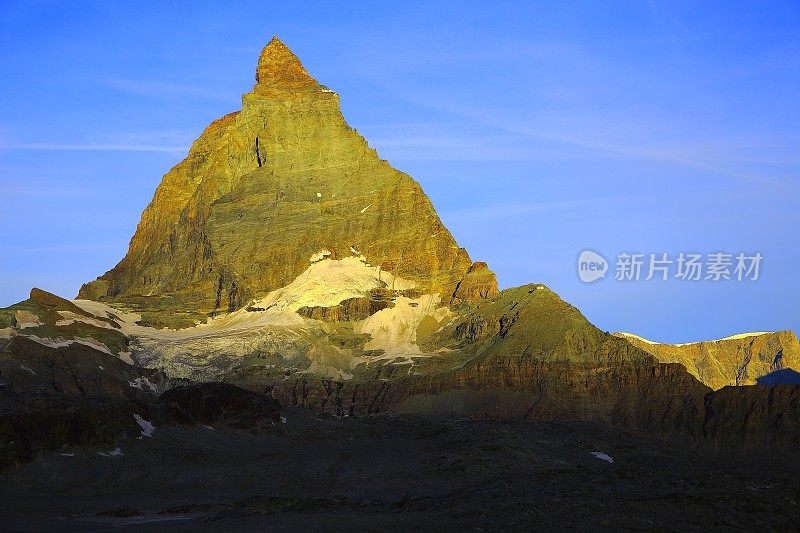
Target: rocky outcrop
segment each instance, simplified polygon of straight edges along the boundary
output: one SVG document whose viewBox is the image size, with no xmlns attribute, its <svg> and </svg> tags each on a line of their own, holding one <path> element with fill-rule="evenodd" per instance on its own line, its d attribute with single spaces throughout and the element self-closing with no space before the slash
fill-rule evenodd
<svg viewBox="0 0 800 533">
<path fill-rule="evenodd" d="M 89 313 L 70 301 L 37 288 L 33 288 L 28 299 L 6 308 L 0 309 L 0 349 L 15 337 L 27 337 L 52 346 L 62 346 L 74 343 L 90 344 L 100 350 L 116 355 L 128 353 L 128 338 L 120 329 L 120 323 L 111 316 L 100 316 Z"/>
<path fill-rule="evenodd" d="M 18 335 L 0 353 L 0 397 L 17 397 L 42 396 L 76 398 L 80 397 L 107 398 L 125 398 L 134 397 L 137 391 L 153 392 L 166 382 L 166 378 L 156 371 L 134 367 L 113 356 L 81 343 L 74 343 L 55 348 Z"/>
<path fill-rule="evenodd" d="M 225 383 L 203 383 L 176 387 L 166 391 L 158 397 L 157 406 L 160 411 L 159 419 L 170 424 L 200 424 L 215 427 L 229 427 L 254 430 L 273 429 L 275 425 L 280 422 L 279 404 L 270 394 L 260 394 Z"/>
<path fill-rule="evenodd" d="M 656 357 L 659 361 L 682 363 L 691 374 L 713 389 L 718 389 L 730 385 L 751 385 L 756 383 L 759 378 L 777 370 L 800 367 L 800 344 L 795 333 L 790 331 L 781 331 L 735 335 L 724 339 L 681 344 L 668 344 L 656 343 L 631 334 L 621 333 L 617 334 Z"/>
<path fill-rule="evenodd" d="M 307 318 L 332 322 L 339 322 L 363 320 L 381 310 L 394 307 L 393 299 L 397 294 L 403 295 L 411 291 L 394 291 L 377 289 L 370 291 L 370 295 L 363 297 L 349 298 L 333 306 L 305 306 L 298 309 L 297 313 Z"/>
<path fill-rule="evenodd" d="M 132 366 L 111 355 L 78 343 L 56 348 L 43 345 L 20 335 L 12 339 L 0 354 L 0 471 L 31 459 L 41 451 L 77 446 L 113 447 L 122 439 L 139 436 L 142 430 L 139 419 L 157 424 L 199 424 L 255 430 L 273 429 L 280 420 L 278 404 L 276 400 L 227 384 L 211 383 L 189 386 L 178 380 L 169 379 L 159 372 Z M 160 398 L 155 395 L 165 389 L 169 389 Z"/>
<path fill-rule="evenodd" d="M 705 401 L 705 417 L 703 427 L 703 434 L 705 442 L 720 450 L 735 450 L 760 453 L 771 452 L 777 459 L 782 452 L 787 458 L 796 462 L 800 461 L 798 454 L 800 447 L 800 385 L 776 385 L 771 387 L 753 386 L 725 387 L 706 396 Z"/>
<path fill-rule="evenodd" d="M 579 420 L 601 422 L 659 434 L 701 435 L 704 396 L 710 391 L 693 378 L 679 365 L 635 363 L 596 368 L 567 362 L 547 363 L 526 356 L 521 358 L 491 358 L 463 368 L 430 376 L 414 376 L 361 383 L 339 382 L 303 379 L 275 386 L 274 393 L 284 405 L 302 405 L 336 415 L 364 416 L 382 412 L 393 412 L 439 416 L 454 415 L 483 418 L 539 420 Z"/>
<path fill-rule="evenodd" d="M 496 277 L 485 262 L 474 262 L 457 285 L 451 299 L 451 304 L 456 304 L 460 302 L 473 302 L 492 297 L 499 293 L 498 289 Z"/>
<path fill-rule="evenodd" d="M 711 391 L 696 380 L 679 364 L 647 364 L 619 365 L 603 369 L 578 367 L 567 364 L 548 364 L 527 360 L 492 360 L 479 365 L 433 376 L 407 378 L 359 384 L 312 380 L 300 380 L 276 387 L 275 392 L 282 403 L 300 405 L 335 415 L 363 416 L 385 412 L 435 416 L 452 415 L 493 419 L 549 421 L 576 420 L 598 422 L 728 453 L 768 453 L 775 460 L 798 462 L 797 450 L 800 445 L 800 385 L 726 387 L 718 391 Z"/>
<path fill-rule="evenodd" d="M 134 367 L 109 354 L 80 343 L 71 343 L 55 348 L 23 336 L 15 336 L 0 353 L 0 470 L 30 459 L 41 451 L 70 446 L 111 446 L 122 438 L 139 435 L 141 430 L 133 414 L 150 418 L 152 410 L 150 404 L 156 392 L 172 385 L 173 381 L 156 371 Z"/>
<path fill-rule="evenodd" d="M 489 296 L 497 289 L 493 274 L 487 268 L 475 266 L 445 228 L 419 184 L 378 157 L 363 138 L 346 124 L 341 114 L 338 95 L 312 79 L 295 55 L 275 37 L 260 55 L 254 89 L 243 96 L 241 111 L 213 122 L 193 144 L 187 157 L 166 174 L 144 213 L 124 259 L 108 273 L 81 288 L 80 298 L 122 303 L 142 313 L 145 324 L 185 326 L 214 313 L 227 312 L 242 307 L 252 299 L 289 284 L 309 266 L 309 258 L 325 249 L 335 258 L 361 253 L 371 264 L 414 282 L 421 292 L 440 293 L 446 303 L 456 291 L 459 299 Z"/>
<path fill-rule="evenodd" d="M 0 472 L 13 466 L 29 461 L 42 451 L 62 449 L 74 446 L 101 447 L 107 448 L 115 446 L 122 438 L 140 436 L 141 429 L 134 415 L 148 416 L 147 406 L 136 400 L 121 398 L 85 398 L 30 397 L 23 399 L 0 399 Z"/>
</svg>

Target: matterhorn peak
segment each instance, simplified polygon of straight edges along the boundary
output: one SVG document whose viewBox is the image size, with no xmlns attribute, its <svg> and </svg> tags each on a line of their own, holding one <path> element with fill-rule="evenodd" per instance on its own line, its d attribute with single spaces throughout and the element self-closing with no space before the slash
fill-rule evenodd
<svg viewBox="0 0 800 533">
<path fill-rule="evenodd" d="M 256 68 L 256 89 L 279 90 L 289 90 L 294 91 L 319 87 L 318 83 L 306 70 L 297 56 L 277 36 L 273 36 L 269 42 L 262 51 Z"/>
<path fill-rule="evenodd" d="M 294 53 L 276 36 L 263 49 L 258 61 L 255 88 L 243 96 L 242 109 L 213 122 L 193 144 L 189 156 L 166 174 L 151 203 L 145 210 L 126 257 L 110 271 L 81 289 L 81 298 L 126 303 L 149 323 L 182 328 L 207 318 L 245 308 L 279 290 L 288 290 L 318 274 L 326 276 L 326 268 L 355 267 L 354 271 L 340 277 L 350 296 L 369 299 L 373 288 L 397 298 L 424 297 L 443 306 L 484 300 L 498 293 L 495 275 L 483 264 L 475 265 L 443 224 L 421 186 L 409 176 L 391 167 L 343 118 L 337 94 L 312 78 Z M 309 313 L 336 313 L 317 301 Z M 319 265 L 309 259 L 323 252 L 330 256 Z M 352 257 L 362 257 L 369 268 L 353 263 Z M 385 282 L 402 278 L 404 288 Z M 354 289 L 347 284 L 358 278 Z"/>
</svg>

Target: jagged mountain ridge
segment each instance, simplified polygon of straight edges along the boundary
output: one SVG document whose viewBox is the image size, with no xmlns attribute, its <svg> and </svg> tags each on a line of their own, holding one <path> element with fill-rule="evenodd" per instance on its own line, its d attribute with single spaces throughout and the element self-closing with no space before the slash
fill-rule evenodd
<svg viewBox="0 0 800 533">
<path fill-rule="evenodd" d="M 680 363 L 699 380 L 715 390 L 730 385 L 754 385 L 758 379 L 773 372 L 788 368 L 797 368 L 800 361 L 800 344 L 795 333 L 790 331 L 780 331 L 739 334 L 722 339 L 678 344 L 669 344 L 654 342 L 629 333 L 615 333 L 638 347 L 656 357 L 659 361 L 667 363 Z"/>
<path fill-rule="evenodd" d="M 119 303 L 142 314 L 145 320 L 157 325 L 187 326 L 215 314 L 240 309 L 252 300 L 288 284 L 308 268 L 310 258 L 320 253 L 330 260 L 362 255 L 368 263 L 412 282 L 417 293 L 439 293 L 443 304 L 489 296 L 497 292 L 496 276 L 483 264 L 474 265 L 465 249 L 459 247 L 417 182 L 380 158 L 363 137 L 347 125 L 341 113 L 338 95 L 312 78 L 295 55 L 275 36 L 260 54 L 253 91 L 242 96 L 242 109 L 214 121 L 193 144 L 187 157 L 166 174 L 141 219 L 125 257 L 112 270 L 80 288 L 79 298 Z"/>
</svg>

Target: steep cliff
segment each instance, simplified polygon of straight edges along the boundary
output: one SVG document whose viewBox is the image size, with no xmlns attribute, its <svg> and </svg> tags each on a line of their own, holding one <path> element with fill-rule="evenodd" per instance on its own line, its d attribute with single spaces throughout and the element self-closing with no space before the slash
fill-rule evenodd
<svg viewBox="0 0 800 533">
<path fill-rule="evenodd" d="M 380 158 L 363 137 L 347 125 L 341 113 L 338 94 L 315 81 L 292 52 L 274 37 L 259 56 L 254 89 L 242 97 L 242 109 L 214 121 L 193 144 L 187 157 L 166 174 L 141 219 L 126 256 L 115 268 L 80 289 L 80 298 L 118 303 L 141 313 L 145 322 L 156 325 L 185 326 L 217 313 L 232 311 L 293 281 L 309 267 L 311 257 L 335 259 L 362 255 L 369 264 L 412 282 L 420 293 L 439 293 L 442 302 L 486 297 L 498 292 L 494 275 L 483 265 L 476 266 L 443 225 L 418 183 Z"/>
</svg>

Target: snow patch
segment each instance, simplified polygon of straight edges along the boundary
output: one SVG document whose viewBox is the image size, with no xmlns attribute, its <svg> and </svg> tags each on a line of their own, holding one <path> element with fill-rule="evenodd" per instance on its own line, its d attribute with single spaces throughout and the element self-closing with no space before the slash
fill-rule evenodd
<svg viewBox="0 0 800 533">
<path fill-rule="evenodd" d="M 26 337 L 40 344 L 54 348 L 67 347 L 74 343 L 85 345 L 110 355 L 113 355 L 108 347 L 100 342 L 90 338 L 86 338 L 64 339 L 60 337 L 52 338 L 45 338 L 32 335 Z"/>
<path fill-rule="evenodd" d="M 594 451 L 590 453 L 597 459 L 605 461 L 609 463 L 614 463 L 614 459 L 610 456 L 603 452 L 599 451 Z"/>
<path fill-rule="evenodd" d="M 347 257 L 339 260 L 324 259 L 309 266 L 307 270 L 286 286 L 271 292 L 264 298 L 253 303 L 254 307 L 276 312 L 280 310 L 294 312 L 303 307 L 327 307 L 334 306 L 347 299 L 366 296 L 373 289 L 391 287 L 399 291 L 413 288 L 415 284 L 369 265 L 361 257 Z"/>
<path fill-rule="evenodd" d="M 134 313 L 127 313 L 124 311 L 113 308 L 107 304 L 92 300 L 80 299 L 70 300 L 82 310 L 97 317 L 111 319 L 115 321 L 125 321 L 125 315 L 136 316 L 137 319 L 142 318 Z"/>
<path fill-rule="evenodd" d="M 141 437 L 152 437 L 155 428 L 151 422 L 144 420 L 139 414 L 133 414 L 134 417 L 141 429 Z"/>
<path fill-rule="evenodd" d="M 372 204 L 367 205 L 367 206 L 360 210 L 360 214 L 362 214 L 366 212 L 372 205 Z"/>
<path fill-rule="evenodd" d="M 386 359 L 400 357 L 408 361 L 413 357 L 427 355 L 418 347 L 416 337 L 417 329 L 424 318 L 431 316 L 439 323 L 446 319 L 451 313 L 447 307 L 439 307 L 440 296 L 432 294 L 426 294 L 416 299 L 401 297 L 396 298 L 394 307 L 381 310 L 373 314 L 361 323 L 354 326 L 355 332 L 368 334 L 372 337 L 364 346 L 364 350 L 383 350 L 384 354 L 380 358 Z"/>
<path fill-rule="evenodd" d="M 653 341 L 644 338 L 635 334 L 627 332 L 619 332 L 615 335 L 625 338 L 630 338 L 638 340 L 648 344 L 660 344 Z"/>
<path fill-rule="evenodd" d="M 743 333 L 730 336 L 719 339 L 707 341 L 699 341 L 702 342 L 715 342 L 741 339 L 759 336 L 773 333 L 775 332 L 750 332 L 746 333 Z M 676 346 L 684 345 L 682 344 L 677 344 Z M 694 344 L 692 343 L 683 343 L 686 344 Z"/>
<path fill-rule="evenodd" d="M 75 453 L 60 453 L 61 456 L 68 457 L 74 457 L 75 455 Z"/>
<path fill-rule="evenodd" d="M 32 374 L 33 375 L 37 375 L 35 371 L 34 371 L 30 368 L 24 365 L 20 365 L 20 368 Z"/>
<path fill-rule="evenodd" d="M 350 248 L 351 255 L 352 253 L 354 257 L 365 263 L 367 262 L 366 257 L 359 251 L 354 247 L 352 245 Z"/>
<path fill-rule="evenodd" d="M 104 344 L 100 342 L 90 338 L 77 338 L 72 341 L 76 343 L 85 345 L 110 355 L 113 355 L 109 348 Z"/>
<path fill-rule="evenodd" d="M 761 332 L 751 332 L 738 334 L 718 339 L 703 340 L 683 343 L 676 343 L 672 344 L 653 341 L 647 339 L 629 332 L 618 332 L 615 335 L 625 338 L 633 338 L 648 344 L 654 345 L 677 346 L 685 346 L 704 343 L 712 343 L 724 341 L 744 339 L 773 333 L 775 332 L 763 331 Z"/>
</svg>

